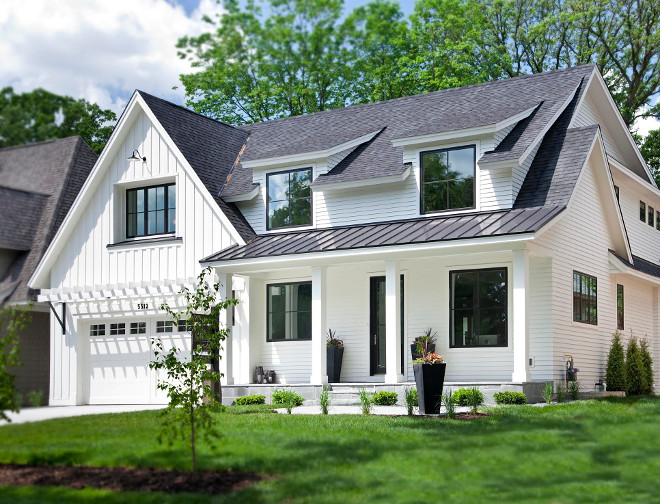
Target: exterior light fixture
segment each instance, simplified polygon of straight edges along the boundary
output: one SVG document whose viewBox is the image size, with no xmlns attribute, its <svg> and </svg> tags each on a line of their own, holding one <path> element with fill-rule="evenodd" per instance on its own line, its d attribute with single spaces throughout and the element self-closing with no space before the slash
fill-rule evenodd
<svg viewBox="0 0 660 504">
<path fill-rule="evenodd" d="M 136 149 L 134 149 L 131 156 L 127 158 L 127 160 L 132 161 L 141 161 L 146 162 L 147 158 L 140 155 L 139 151 Z"/>
</svg>

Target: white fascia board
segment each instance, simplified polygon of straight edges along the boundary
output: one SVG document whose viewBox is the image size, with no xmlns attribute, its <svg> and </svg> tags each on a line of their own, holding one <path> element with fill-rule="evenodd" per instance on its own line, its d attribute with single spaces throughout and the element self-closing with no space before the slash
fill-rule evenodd
<svg viewBox="0 0 660 504">
<path fill-rule="evenodd" d="M 499 122 L 482 126 L 457 130 L 453 130 L 440 133 L 435 133 L 410 137 L 397 138 L 392 140 L 392 145 L 396 147 L 423 144 L 434 143 L 451 139 L 492 134 L 513 124 L 515 124 L 529 116 L 538 106 L 538 103 L 532 107 Z"/>
<path fill-rule="evenodd" d="M 362 136 L 334 146 L 330 148 L 321 150 L 301 153 L 290 155 L 259 159 L 241 162 L 242 168 L 250 168 L 254 170 L 273 168 L 273 167 L 310 162 L 321 159 L 325 159 L 333 155 L 348 149 L 354 148 L 370 140 L 385 128 L 382 128 Z"/>
<path fill-rule="evenodd" d="M 630 267 L 624 263 L 617 257 L 614 254 L 610 253 L 609 258 L 610 263 L 619 273 L 633 276 L 645 281 L 646 281 L 655 285 L 660 285 L 660 279 L 656 277 L 639 271 L 635 269 Z"/>
<path fill-rule="evenodd" d="M 312 191 L 320 193 L 325 192 L 355 188 L 360 188 L 365 186 L 369 186 L 401 182 L 407 179 L 411 172 L 411 167 L 407 166 L 405 170 L 400 174 L 393 175 L 389 176 L 379 177 L 334 183 L 321 184 L 316 186 L 312 184 L 311 187 Z"/>
<path fill-rule="evenodd" d="M 250 192 L 231 196 L 220 196 L 224 201 L 228 202 L 249 201 L 253 199 L 259 194 L 260 190 L 260 185 L 256 184 L 254 188 Z"/>
<path fill-rule="evenodd" d="M 534 239 L 534 233 L 522 233 L 513 235 L 493 236 L 416 244 L 394 245 L 322 252 L 292 254 L 275 257 L 271 256 L 239 260 L 211 261 L 203 263 L 204 266 L 213 266 L 219 273 L 236 271 L 242 267 L 257 267 L 264 266 L 268 269 L 273 269 L 306 266 L 311 262 L 345 260 L 383 260 L 383 256 L 394 255 L 403 259 L 403 254 L 427 253 L 468 247 L 507 246 L 525 246 L 526 242 Z"/>
<path fill-rule="evenodd" d="M 609 165 L 614 168 L 618 174 L 620 174 L 628 178 L 635 183 L 640 185 L 642 190 L 646 191 L 656 197 L 660 197 L 660 190 L 655 185 L 651 185 L 647 180 L 645 180 L 621 163 L 613 158 L 608 156 Z"/>
</svg>

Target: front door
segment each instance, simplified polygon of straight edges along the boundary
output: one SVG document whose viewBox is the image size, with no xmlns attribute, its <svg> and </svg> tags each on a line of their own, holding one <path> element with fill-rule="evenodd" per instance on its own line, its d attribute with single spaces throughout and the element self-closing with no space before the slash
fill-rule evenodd
<svg viewBox="0 0 660 504">
<path fill-rule="evenodd" d="M 386 280 L 384 276 L 380 277 L 370 277 L 370 373 L 372 376 L 376 374 L 382 374 L 386 372 L 386 298 L 385 294 L 386 284 Z"/>
</svg>

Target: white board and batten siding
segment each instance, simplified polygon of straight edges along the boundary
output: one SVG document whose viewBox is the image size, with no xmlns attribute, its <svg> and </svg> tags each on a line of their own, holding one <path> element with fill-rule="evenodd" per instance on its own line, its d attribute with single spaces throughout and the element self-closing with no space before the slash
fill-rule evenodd
<svg viewBox="0 0 660 504">
<path fill-rule="evenodd" d="M 51 288 L 83 288 L 87 286 L 121 284 L 133 282 L 149 282 L 195 277 L 200 270 L 199 259 L 235 244 L 235 240 L 221 220 L 220 211 L 216 204 L 204 195 L 191 175 L 169 147 L 145 114 L 141 112 L 127 132 L 118 154 L 103 167 L 102 179 L 85 211 L 68 239 L 63 251 L 54 264 L 51 274 Z M 182 242 L 140 245 L 138 238 L 132 243 L 107 249 L 108 244 L 121 242 L 125 233 L 125 194 L 127 188 L 152 185 L 164 183 L 176 183 L 176 236 L 184 238 Z M 146 163 L 126 161 L 136 147 L 147 159 Z"/>
</svg>

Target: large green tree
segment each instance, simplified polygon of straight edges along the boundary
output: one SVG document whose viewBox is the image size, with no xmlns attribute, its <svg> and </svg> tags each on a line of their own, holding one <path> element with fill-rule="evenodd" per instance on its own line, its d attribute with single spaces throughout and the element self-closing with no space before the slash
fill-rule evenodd
<svg viewBox="0 0 660 504">
<path fill-rule="evenodd" d="M 654 176 L 657 185 L 660 187 L 660 129 L 656 129 L 649 132 L 649 133 L 641 142 L 640 150 L 650 169 Z"/>
<path fill-rule="evenodd" d="M 102 109 L 98 105 L 84 100 L 55 94 L 42 89 L 38 89 L 23 93 L 16 93 L 10 86 L 0 90 L 0 148 L 79 135 L 98 153 L 102 150 L 112 131 L 116 117 L 112 111 Z"/>
</svg>

